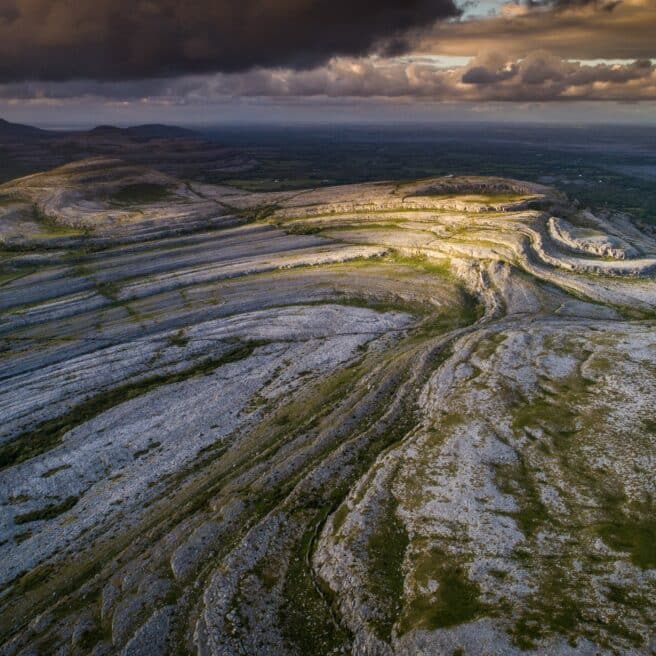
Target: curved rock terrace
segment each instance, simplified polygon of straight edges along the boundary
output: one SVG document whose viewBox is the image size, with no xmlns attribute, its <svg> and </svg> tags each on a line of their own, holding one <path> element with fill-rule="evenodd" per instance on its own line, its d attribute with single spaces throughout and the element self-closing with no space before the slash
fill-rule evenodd
<svg viewBox="0 0 656 656">
<path fill-rule="evenodd" d="M 248 193 L 234 188 L 188 183 L 150 169 L 98 157 L 0 185 L 0 654 L 386 655 L 654 654 L 656 617 L 656 238 L 653 228 L 611 211 L 593 213 L 548 187 L 511 180 L 469 177 L 353 185 L 290 192 Z"/>
</svg>

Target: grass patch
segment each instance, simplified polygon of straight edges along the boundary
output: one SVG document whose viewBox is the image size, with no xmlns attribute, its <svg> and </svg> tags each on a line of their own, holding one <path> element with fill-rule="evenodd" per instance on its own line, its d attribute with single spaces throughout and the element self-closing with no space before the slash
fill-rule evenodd
<svg viewBox="0 0 656 656">
<path fill-rule="evenodd" d="M 640 504 L 640 507 L 623 507 L 618 501 L 605 508 L 608 519 L 596 525 L 595 531 L 608 546 L 616 551 L 628 553 L 631 561 L 634 565 L 644 570 L 656 568 L 656 508 L 653 503 Z"/>
<path fill-rule="evenodd" d="M 90 650 L 97 644 L 103 640 L 111 639 L 111 635 L 109 631 L 96 623 L 86 628 L 84 628 L 79 638 L 78 643 L 79 647 L 85 650 Z"/>
<path fill-rule="evenodd" d="M 58 446 L 66 433 L 117 405 L 150 392 L 158 387 L 184 381 L 197 376 L 206 375 L 223 365 L 243 359 L 249 356 L 263 342 L 254 341 L 248 342 L 217 358 L 208 358 L 184 370 L 170 373 L 151 376 L 136 382 L 125 384 L 92 397 L 73 408 L 65 414 L 53 419 L 42 422 L 39 426 L 0 446 L 0 469 L 12 466 L 42 454 Z"/>
<path fill-rule="evenodd" d="M 450 267 L 450 261 L 446 258 L 438 260 L 429 258 L 422 254 L 414 256 L 406 256 L 395 253 L 388 256 L 389 260 L 398 265 L 407 266 L 420 270 L 421 272 L 435 275 L 453 280 L 454 275 Z"/>
<path fill-rule="evenodd" d="M 403 523 L 398 517 L 396 511 L 396 500 L 390 496 L 382 506 L 378 521 L 367 542 L 368 566 L 367 588 L 377 599 L 376 611 L 370 622 L 378 638 L 390 642 L 392 630 L 403 608 L 403 593 L 404 583 L 403 562 L 409 542 L 409 538 Z"/>
<path fill-rule="evenodd" d="M 545 505 L 541 499 L 539 488 L 533 477 L 529 466 L 521 454 L 518 462 L 510 464 L 499 464 L 495 466 L 495 478 L 500 491 L 513 496 L 519 508 L 519 511 L 504 513 L 512 517 L 517 523 L 521 531 L 528 537 L 535 535 L 539 528 L 551 519 Z"/>
<path fill-rule="evenodd" d="M 120 286 L 116 282 L 112 281 L 97 281 L 96 284 L 96 289 L 98 293 L 113 302 L 117 302 L 120 290 Z"/>
<path fill-rule="evenodd" d="M 279 206 L 275 204 L 268 204 L 266 205 L 262 205 L 251 208 L 241 209 L 229 208 L 240 218 L 244 220 L 248 223 L 263 222 L 272 217 L 279 208 Z"/>
<path fill-rule="evenodd" d="M 21 267 L 15 270 L 7 268 L 0 267 L 0 286 L 4 285 L 29 275 L 37 271 L 37 267 L 31 266 L 27 267 Z"/>
<path fill-rule="evenodd" d="M 433 630 L 466 623 L 479 616 L 490 612 L 490 607 L 480 600 L 480 587 L 469 578 L 464 564 L 455 560 L 440 548 L 434 548 L 419 554 L 414 567 L 417 583 L 425 588 L 431 580 L 437 583 L 437 589 L 435 593 L 418 594 L 411 599 L 407 605 L 400 626 L 400 635 L 412 630 L 421 629 Z"/>
<path fill-rule="evenodd" d="M 656 434 L 656 420 L 654 419 L 647 419 L 643 421 L 643 426 L 645 430 L 646 431 L 652 434 Z"/>
<path fill-rule="evenodd" d="M 24 573 L 18 577 L 13 585 L 13 592 L 18 595 L 23 595 L 33 589 L 44 583 L 55 572 L 55 567 L 50 564 L 41 564 L 30 571 Z"/>
<path fill-rule="evenodd" d="M 63 464 L 63 465 L 52 468 L 41 474 L 41 478 L 48 478 L 52 476 L 61 471 L 72 468 L 70 464 Z"/>
<path fill-rule="evenodd" d="M 577 628 L 582 620 L 580 605 L 576 598 L 575 589 L 568 581 L 567 571 L 560 567 L 553 565 L 541 579 L 538 592 L 533 596 L 513 628 L 511 634 L 514 643 L 522 649 L 531 649 L 535 647 L 537 641 L 551 633 L 556 633 L 569 637 L 570 644 L 575 644 Z"/>
<path fill-rule="evenodd" d="M 325 227 L 316 225 L 298 224 L 284 224 L 281 226 L 287 234 L 298 235 L 314 235 L 320 233 Z"/>
<path fill-rule="evenodd" d="M 349 509 L 348 505 L 344 502 L 337 510 L 334 514 L 332 522 L 333 532 L 334 535 L 337 535 L 348 515 Z"/>
<path fill-rule="evenodd" d="M 160 202 L 166 200 L 171 196 L 171 192 L 169 188 L 163 185 L 152 183 L 135 183 L 124 187 L 111 196 L 110 200 L 115 203 L 128 206 Z"/>
<path fill-rule="evenodd" d="M 332 592 L 324 585 L 318 590 L 319 583 L 312 577 L 310 559 L 315 538 L 329 511 L 330 505 L 321 509 L 316 519 L 305 532 L 297 546 L 291 553 L 283 590 L 283 597 L 294 602 L 285 604 L 281 610 L 281 622 L 286 639 L 295 646 L 301 654 L 313 655 L 342 653 L 341 648 L 349 642 L 349 636 L 340 626 L 331 611 Z"/>
<path fill-rule="evenodd" d="M 28 530 L 24 532 L 16 535 L 14 537 L 16 544 L 20 544 L 31 537 L 33 533 L 32 532 L 31 530 Z"/>
<path fill-rule="evenodd" d="M 69 225 L 63 224 L 58 222 L 50 216 L 45 214 L 35 203 L 32 208 L 32 213 L 34 221 L 38 223 L 42 230 L 30 236 L 37 237 L 77 236 L 87 234 L 88 230 L 79 229 Z"/>
<path fill-rule="evenodd" d="M 184 330 L 180 329 L 175 335 L 169 336 L 167 341 L 169 345 L 182 348 L 186 346 L 189 342 L 189 338 L 185 336 Z"/>
<path fill-rule="evenodd" d="M 62 502 L 58 504 L 49 504 L 41 509 L 17 515 L 14 519 L 15 524 L 22 524 L 42 520 L 51 519 L 69 510 L 75 506 L 79 500 L 79 497 L 74 496 L 70 496 Z"/>
<path fill-rule="evenodd" d="M 137 451 L 132 455 L 135 460 L 148 453 L 152 450 L 160 446 L 162 442 L 155 441 L 148 444 L 146 448 Z"/>
<path fill-rule="evenodd" d="M 511 427 L 517 432 L 526 431 L 526 429 L 541 429 L 553 438 L 570 436 L 576 429 L 575 421 L 576 415 L 569 406 L 549 397 L 539 396 L 530 401 L 516 403 L 512 410 L 513 414 Z"/>
</svg>

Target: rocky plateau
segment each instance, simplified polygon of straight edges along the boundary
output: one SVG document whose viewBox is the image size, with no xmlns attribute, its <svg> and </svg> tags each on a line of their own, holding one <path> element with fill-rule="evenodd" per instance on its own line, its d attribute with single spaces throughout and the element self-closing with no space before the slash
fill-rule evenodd
<svg viewBox="0 0 656 656">
<path fill-rule="evenodd" d="M 0 651 L 1 655 L 324 655 L 647 655 L 656 653 L 656 241 L 655 229 L 623 213 L 589 211 L 550 187 L 499 178 L 453 177 L 261 193 L 191 181 L 103 154 L 0 185 Z"/>
</svg>

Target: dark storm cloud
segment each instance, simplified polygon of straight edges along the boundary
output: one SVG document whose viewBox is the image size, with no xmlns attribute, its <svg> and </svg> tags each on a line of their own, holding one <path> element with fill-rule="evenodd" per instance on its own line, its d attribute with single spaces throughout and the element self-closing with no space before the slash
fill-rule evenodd
<svg viewBox="0 0 656 656">
<path fill-rule="evenodd" d="M 462 76 L 461 81 L 466 84 L 472 84 L 476 85 L 497 83 L 498 82 L 509 79 L 517 74 L 518 66 L 514 64 L 499 70 L 490 70 L 484 66 L 475 66 L 467 70 Z"/>
<path fill-rule="evenodd" d="M 254 66 L 304 68 L 316 65 L 335 55 L 361 55 L 375 47 L 384 52 L 402 52 L 407 46 L 405 39 L 408 32 L 429 27 L 438 19 L 457 16 L 459 12 L 452 0 L 195 0 L 5 0 L 0 0 L 0 81 L 89 79 L 122 80 L 219 71 L 230 72 L 246 70 Z"/>
</svg>

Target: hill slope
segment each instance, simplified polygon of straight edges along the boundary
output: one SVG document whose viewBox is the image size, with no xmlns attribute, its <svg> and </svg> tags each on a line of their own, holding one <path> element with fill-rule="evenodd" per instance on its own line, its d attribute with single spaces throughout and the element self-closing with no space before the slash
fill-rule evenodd
<svg viewBox="0 0 656 656">
<path fill-rule="evenodd" d="M 3 251 L 0 316 L 0 468 L 0 639 L 4 653 L 241 654 L 648 654 L 656 615 L 654 498 L 656 375 L 656 240 L 627 215 L 582 213 L 550 188 L 499 178 L 438 178 L 408 183 L 377 183 L 269 194 L 190 184 L 108 160 L 93 160 L 15 182 L 10 191 L 52 208 L 52 222 L 86 221 L 83 235 L 44 235 Z M 132 199 L 129 214 L 104 221 L 99 199 L 110 190 Z M 138 196 L 131 184 L 168 184 L 172 197 Z M 204 217 L 193 209 L 210 203 L 216 213 Z"/>
</svg>

